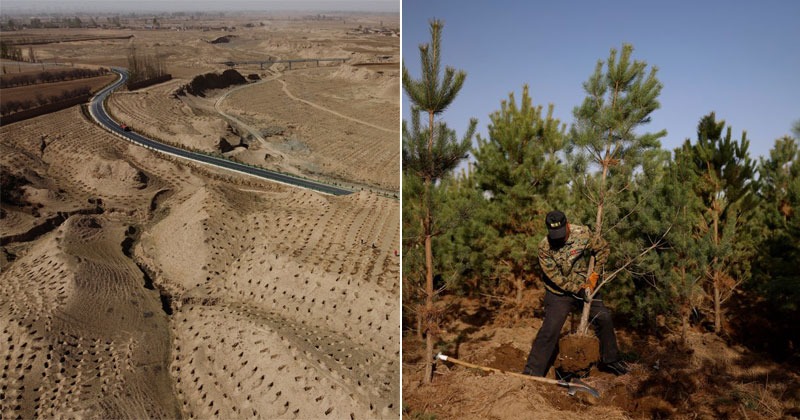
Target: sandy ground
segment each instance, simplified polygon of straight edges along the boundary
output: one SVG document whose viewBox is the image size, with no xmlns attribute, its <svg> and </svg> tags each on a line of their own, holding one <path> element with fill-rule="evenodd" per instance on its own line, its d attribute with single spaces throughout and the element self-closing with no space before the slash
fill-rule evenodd
<svg viewBox="0 0 800 420">
<path fill-rule="evenodd" d="M 0 332 L 3 394 L 0 417 L 201 418 L 396 418 L 400 415 L 399 286 L 399 201 L 368 191 L 334 197 L 178 162 L 124 142 L 98 128 L 76 107 L 0 128 L 0 167 L 11 182 L 0 211 Z M 225 120 L 169 96 L 178 81 L 119 96 L 137 100 L 112 99 L 112 106 L 127 114 L 134 129 L 161 135 L 173 142 L 189 141 L 201 148 L 228 130 Z M 92 52 L 101 44 L 113 49 L 117 40 L 68 43 L 61 56 L 81 55 L 75 43 Z M 379 126 L 392 123 L 389 117 L 357 117 L 340 108 L 339 113 Z M 355 183 L 383 185 L 381 180 L 341 172 Z M 143 110 L 128 111 L 121 108 L 140 101 L 148 104 Z M 399 143 L 386 145 L 387 154 L 399 153 Z M 322 110 L 309 106 L 309 119 Z M 161 38 L 162 45 L 177 41 Z M 333 106 L 325 99 L 320 106 Z"/>
<path fill-rule="evenodd" d="M 593 368 L 584 382 L 600 391 L 600 399 L 580 392 L 571 397 L 564 388 L 500 374 L 490 374 L 445 362 L 437 363 L 432 384 L 422 384 L 424 343 L 411 332 L 403 336 L 403 417 L 449 419 L 468 418 L 517 419 L 649 419 L 663 418 L 686 419 L 773 419 L 796 418 L 800 413 L 800 373 L 795 365 L 777 363 L 740 346 L 732 345 L 712 333 L 691 329 L 684 344 L 678 334 L 639 336 L 617 327 L 617 336 L 621 351 L 632 367 L 630 374 L 617 377 Z M 513 372 L 522 372 L 532 343 L 542 322 L 540 313 L 528 313 L 518 320 L 493 305 L 479 300 L 448 296 L 439 303 L 448 310 L 436 350 L 471 363 Z M 538 302 L 541 297 L 539 291 L 531 290 L 526 299 Z M 552 378 L 557 375 L 552 368 L 547 375 Z M 567 321 L 564 333 L 568 332 L 571 324 Z"/>
</svg>

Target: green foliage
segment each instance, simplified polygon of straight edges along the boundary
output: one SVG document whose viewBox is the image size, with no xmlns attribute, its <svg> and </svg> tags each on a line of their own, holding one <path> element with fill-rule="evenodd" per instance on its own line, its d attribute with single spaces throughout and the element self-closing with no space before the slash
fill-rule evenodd
<svg viewBox="0 0 800 420">
<path fill-rule="evenodd" d="M 477 121 L 472 118 L 464 136 L 459 141 L 454 131 L 448 128 L 444 122 L 435 122 L 435 116 L 446 109 L 456 97 L 466 77 L 466 73 L 447 67 L 442 78 L 440 60 L 440 45 L 443 22 L 433 19 L 430 23 L 432 42 L 419 47 L 422 65 L 422 77 L 418 81 L 412 78 L 407 68 L 403 65 L 403 87 L 412 102 L 411 127 L 404 120 L 402 132 L 403 142 L 402 160 L 404 174 L 422 181 L 403 186 L 403 196 L 408 196 L 412 187 L 416 204 L 411 204 L 407 215 L 405 201 L 403 211 L 405 217 L 414 217 L 420 225 L 417 238 L 409 238 L 409 242 L 422 244 L 424 254 L 425 290 L 419 295 L 411 294 L 407 297 L 412 300 L 417 296 L 424 296 L 424 312 L 420 307 L 417 314 L 425 319 L 419 323 L 426 333 L 426 353 L 431 354 L 433 350 L 433 336 L 438 329 L 438 318 L 434 312 L 433 301 L 436 294 L 433 287 L 433 280 L 435 268 L 433 254 L 433 237 L 442 233 L 440 220 L 437 214 L 439 203 L 436 183 L 453 170 L 468 152 Z M 432 360 L 426 357 L 425 382 L 430 382 L 432 378 Z M 428 126 L 423 126 L 420 121 L 420 112 L 427 113 Z M 409 285 L 406 289 L 417 289 L 408 277 Z M 409 248 L 411 252 L 420 247 Z M 408 223 L 418 223 L 412 220 Z"/>
<path fill-rule="evenodd" d="M 523 86 L 521 101 L 518 105 L 512 92 L 501 104 L 500 110 L 491 114 L 487 140 L 478 136 L 477 146 L 473 152 L 476 160 L 475 179 L 479 193 L 487 198 L 480 201 L 481 207 L 475 221 L 477 231 L 474 235 L 473 251 L 483 256 L 479 268 L 484 280 L 516 290 L 518 304 L 523 289 L 538 269 L 537 254 L 538 243 L 545 234 L 543 219 L 546 212 L 564 205 L 567 181 L 561 161 L 562 152 L 566 142 L 565 125 L 553 117 L 553 106 L 549 107 L 546 117 L 542 115 L 542 107 L 533 105 L 527 86 Z"/>
<path fill-rule="evenodd" d="M 612 49 L 607 62 L 598 61 L 594 72 L 583 85 L 587 95 L 581 106 L 575 108 L 573 112 L 575 119 L 570 135 L 571 141 L 569 158 L 574 179 L 575 197 L 585 196 L 590 199 L 576 204 L 576 220 L 586 220 L 595 229 L 596 233 L 604 234 L 603 223 L 604 218 L 612 225 L 622 216 L 617 205 L 625 198 L 618 195 L 627 192 L 634 173 L 660 146 L 660 139 L 666 135 L 666 131 L 639 134 L 636 129 L 650 122 L 650 114 L 660 106 L 657 99 L 663 86 L 656 77 L 657 68 L 653 67 L 647 72 L 647 63 L 636 60 L 631 61 L 633 47 L 625 43 L 618 58 L 617 50 Z"/>
<path fill-rule="evenodd" d="M 422 285 L 433 269 L 440 276 L 450 292 L 499 295 L 530 286 L 540 273 L 535 250 L 545 231 L 542 220 L 547 210 L 562 209 L 572 223 L 589 224 L 613 246 L 606 273 L 630 261 L 630 265 L 604 291 L 607 303 L 632 326 L 651 329 L 662 326 L 661 320 L 687 327 L 696 316 L 712 318 L 718 331 L 728 300 L 746 284 L 744 299 L 768 304 L 777 319 L 800 320 L 800 156 L 800 146 L 795 138 L 783 137 L 758 165 L 749 157 L 747 133 L 734 140 L 731 129 L 712 112 L 699 120 L 696 140 L 689 140 L 672 152 L 661 149 L 660 142 L 666 131 L 648 132 L 643 128 L 656 108 L 662 87 L 656 76 L 658 70 L 632 58 L 633 47 L 625 44 L 620 52 L 613 49 L 584 84 L 586 98 L 573 112 L 575 120 L 567 136 L 563 124 L 552 117 L 552 107 L 534 106 L 526 86 L 518 102 L 513 92 L 490 117 L 487 137 L 478 136 L 474 150 L 475 163 L 456 177 L 451 172 L 465 155 L 475 126 L 473 120 L 462 138 L 434 117 L 446 109 L 463 83 L 463 73 L 449 68 L 442 72 L 438 54 L 441 22 L 431 21 L 432 44 L 421 46 L 423 78 L 411 81 L 405 68 L 403 86 L 414 104 L 409 121 L 403 121 L 403 185 L 404 309 L 420 307 L 419 303 L 428 296 Z M 432 239 L 434 266 L 426 267 L 424 248 L 426 238 Z M 660 246 L 640 258 L 633 257 L 660 239 Z M 792 128 L 800 136 L 800 120 Z"/>
<path fill-rule="evenodd" d="M 456 176 L 444 178 L 437 189 L 437 202 L 442 204 L 437 212 L 443 234 L 434 238 L 434 253 L 438 271 L 442 273 L 444 283 L 449 291 L 461 294 L 473 294 L 479 291 L 480 268 L 486 259 L 475 249 L 476 237 L 479 233 L 479 229 L 476 225 L 481 206 L 485 200 L 475 186 L 474 175 L 474 170 L 468 168 Z"/>
<path fill-rule="evenodd" d="M 408 418 L 414 420 L 436 420 L 437 418 L 435 414 L 431 413 L 419 412 L 415 412 L 405 403 L 403 403 L 403 417 Z"/>
<path fill-rule="evenodd" d="M 440 114 L 452 103 L 465 81 L 466 75 L 465 71 L 457 71 L 449 66 L 445 68 L 443 77 L 441 73 L 440 53 L 441 35 L 444 24 L 441 20 L 432 19 L 430 23 L 431 43 L 419 45 L 422 70 L 422 77 L 418 80 L 413 79 L 404 64 L 402 73 L 402 81 L 403 89 L 416 107 L 430 113 L 433 121 L 433 114 Z"/>
<path fill-rule="evenodd" d="M 472 119 L 465 134 L 461 139 L 457 139 L 455 131 L 450 129 L 444 121 L 435 122 L 433 127 L 423 127 L 420 123 L 420 109 L 415 107 L 411 111 L 411 128 L 404 120 L 402 129 L 403 137 L 402 164 L 404 173 L 411 173 L 429 182 L 435 182 L 454 170 L 461 160 L 466 158 L 471 145 L 471 140 L 477 124 L 476 120 Z"/>
<path fill-rule="evenodd" d="M 642 197 L 637 195 L 635 177 L 638 170 L 654 169 L 660 153 L 660 138 L 666 135 L 665 129 L 655 133 L 640 133 L 638 129 L 650 121 L 650 114 L 661 106 L 657 99 L 663 86 L 656 76 L 657 68 L 652 67 L 648 73 L 646 62 L 631 59 L 634 47 L 624 43 L 620 54 L 613 48 L 606 62 L 598 61 L 594 72 L 583 85 L 587 95 L 582 104 L 573 111 L 575 119 L 571 132 L 571 143 L 568 156 L 573 178 L 572 197 L 576 199 L 573 208 L 572 222 L 594 220 L 589 223 L 596 235 L 613 244 L 609 265 L 623 264 L 639 253 L 640 238 L 633 232 L 626 232 L 617 229 L 621 222 L 637 211 Z M 587 301 L 578 329 L 579 333 L 587 333 L 589 314 Z M 616 296 L 641 296 L 629 283 L 627 290 L 621 288 L 616 291 Z M 604 267 L 593 267 L 593 258 L 589 265 L 591 270 L 601 273 L 612 271 Z M 606 282 L 606 277 L 602 275 L 598 288 Z"/>
<path fill-rule="evenodd" d="M 727 218 L 726 212 L 735 208 L 736 204 L 741 203 L 746 207 L 751 207 L 755 202 L 754 189 L 755 162 L 750 159 L 748 152 L 749 142 L 746 138 L 746 132 L 742 132 L 741 141 L 732 140 L 731 130 L 729 126 L 724 137 L 722 135 L 725 121 L 716 122 L 714 112 L 702 118 L 698 125 L 698 139 L 696 144 L 692 145 L 688 139 L 684 145 L 690 152 L 695 170 L 700 176 L 700 181 L 695 188 L 698 195 L 702 197 L 706 207 L 711 207 L 716 201 L 721 207 L 721 218 Z"/>
<path fill-rule="evenodd" d="M 440 201 L 435 199 L 438 180 L 450 173 L 467 154 L 478 121 L 473 119 L 461 140 L 457 140 L 455 132 L 447 127 L 446 123 L 433 121 L 433 115 L 440 113 L 450 104 L 463 84 L 466 73 L 446 67 L 444 78 L 440 77 L 440 45 L 443 22 L 436 20 L 430 22 L 432 40 L 431 44 L 424 44 L 419 47 L 422 64 L 422 76 L 420 80 L 414 80 L 405 66 L 403 66 L 403 87 L 413 103 L 411 114 L 411 124 L 404 120 L 402 128 L 403 147 L 402 158 L 404 176 L 403 191 L 403 214 L 404 240 L 407 251 L 419 250 L 421 242 L 439 232 L 435 215 Z M 422 125 L 420 115 L 423 111 L 427 112 L 429 117 L 427 126 Z M 421 260 L 407 254 L 403 254 L 411 263 Z M 409 272 L 413 273 L 417 271 L 408 265 Z"/>
<path fill-rule="evenodd" d="M 425 285 L 425 266 L 422 240 L 423 236 L 420 220 L 424 216 L 423 209 L 423 204 L 420 199 L 422 197 L 423 183 L 421 179 L 412 172 L 403 172 L 402 199 L 402 238 L 403 256 L 402 260 L 403 268 L 403 306 L 417 303 L 421 297 L 423 292 L 420 285 Z M 413 307 L 404 308 L 404 317 L 413 311 Z"/>
<path fill-rule="evenodd" d="M 796 263 L 800 260 L 800 154 L 796 140 L 790 137 L 784 137 L 776 141 L 768 159 L 761 158 L 759 168 L 760 179 L 762 183 L 760 206 L 764 221 L 763 242 L 759 249 L 756 273 L 752 286 L 765 295 L 775 309 L 788 314 L 800 312 L 800 264 Z"/>
<path fill-rule="evenodd" d="M 755 179 L 755 162 L 749 157 L 748 150 L 749 143 L 744 131 L 740 140 L 732 140 L 730 126 L 723 137 L 724 121 L 717 122 L 713 112 L 701 119 L 697 127 L 698 137 L 697 142 L 693 144 L 687 139 L 680 152 L 694 173 L 692 188 L 694 195 L 703 203 L 698 225 L 695 230 L 698 245 L 703 251 L 700 260 L 706 266 L 704 284 L 714 306 L 715 322 L 715 331 L 720 332 L 723 315 L 721 306 L 750 274 L 750 266 L 757 246 L 758 234 L 756 230 L 758 221 L 755 217 L 756 193 L 758 185 Z"/>
<path fill-rule="evenodd" d="M 643 171 L 637 176 L 634 197 L 635 209 L 624 209 L 631 216 L 620 224 L 619 230 L 624 233 L 617 238 L 618 248 L 640 249 L 650 245 L 668 231 L 663 240 L 663 244 L 634 264 L 630 272 L 624 273 L 608 294 L 616 304 L 617 312 L 626 315 L 632 325 L 639 327 L 655 328 L 660 314 L 672 319 L 688 322 L 691 313 L 700 307 L 705 296 L 701 281 L 705 278 L 702 249 L 697 239 L 697 231 L 703 210 L 702 202 L 694 193 L 692 188 L 697 176 L 679 149 L 672 158 L 668 152 L 662 151 L 651 165 L 645 165 Z"/>
</svg>

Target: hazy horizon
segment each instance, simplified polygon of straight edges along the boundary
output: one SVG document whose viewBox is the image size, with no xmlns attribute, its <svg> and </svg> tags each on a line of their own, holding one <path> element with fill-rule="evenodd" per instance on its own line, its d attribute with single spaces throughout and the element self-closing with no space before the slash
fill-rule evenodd
<svg viewBox="0 0 800 420">
<path fill-rule="evenodd" d="M 5 14 L 76 13 L 120 13 L 133 12 L 137 13 L 154 12 L 243 12 L 247 11 L 282 12 L 294 11 L 303 12 L 361 12 L 384 13 L 399 13 L 399 0 L 298 0 L 294 1 L 278 0 L 249 0 L 217 1 L 202 0 L 198 1 L 184 0 L 155 1 L 151 0 L 139 1 L 126 0 L 118 1 L 89 0 L 3 0 L 0 13 Z"/>
</svg>

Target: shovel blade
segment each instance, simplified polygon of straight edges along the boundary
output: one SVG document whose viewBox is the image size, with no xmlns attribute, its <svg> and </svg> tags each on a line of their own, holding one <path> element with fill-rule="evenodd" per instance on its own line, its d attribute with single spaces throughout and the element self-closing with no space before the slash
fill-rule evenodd
<svg viewBox="0 0 800 420">
<path fill-rule="evenodd" d="M 598 391 L 578 379 L 573 379 L 571 382 L 567 383 L 568 389 L 568 395 L 573 396 L 578 392 L 582 392 L 587 393 L 591 395 L 596 398 L 601 397 Z"/>
</svg>

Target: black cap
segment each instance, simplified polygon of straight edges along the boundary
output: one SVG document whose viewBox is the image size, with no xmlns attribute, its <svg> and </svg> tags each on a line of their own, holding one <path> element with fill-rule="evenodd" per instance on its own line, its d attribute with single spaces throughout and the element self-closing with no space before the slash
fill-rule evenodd
<svg viewBox="0 0 800 420">
<path fill-rule="evenodd" d="M 567 219 L 564 213 L 556 210 L 548 213 L 545 220 L 548 231 L 548 238 L 552 240 L 563 240 L 566 236 Z"/>
</svg>

